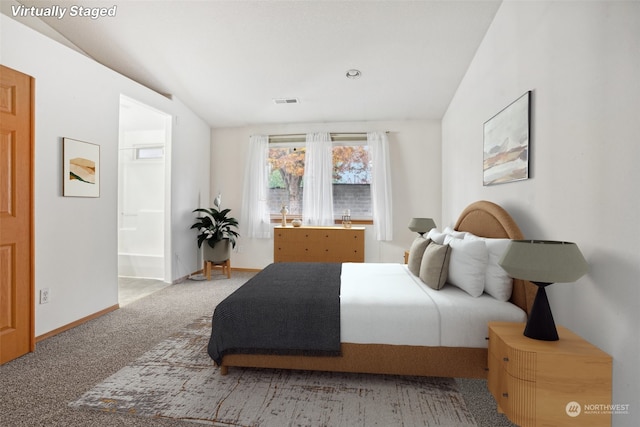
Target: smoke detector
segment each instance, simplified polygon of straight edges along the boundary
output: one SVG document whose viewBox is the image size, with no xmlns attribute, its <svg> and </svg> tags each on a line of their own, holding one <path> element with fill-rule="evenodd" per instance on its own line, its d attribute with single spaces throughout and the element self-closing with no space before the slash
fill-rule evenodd
<svg viewBox="0 0 640 427">
<path fill-rule="evenodd" d="M 357 78 L 361 77 L 362 74 L 360 70 L 356 69 L 351 69 L 346 72 L 346 77 L 350 79 L 357 79 Z"/>
</svg>

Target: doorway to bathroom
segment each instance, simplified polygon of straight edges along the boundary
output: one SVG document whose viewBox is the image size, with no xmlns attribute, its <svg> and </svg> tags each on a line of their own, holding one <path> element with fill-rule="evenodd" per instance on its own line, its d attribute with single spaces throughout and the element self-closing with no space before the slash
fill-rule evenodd
<svg viewBox="0 0 640 427">
<path fill-rule="evenodd" d="M 147 284 L 151 281 L 171 283 L 170 240 L 170 158 L 171 130 L 172 116 L 122 95 L 120 99 L 118 199 L 118 274 L 121 282 L 130 282 Z"/>
</svg>

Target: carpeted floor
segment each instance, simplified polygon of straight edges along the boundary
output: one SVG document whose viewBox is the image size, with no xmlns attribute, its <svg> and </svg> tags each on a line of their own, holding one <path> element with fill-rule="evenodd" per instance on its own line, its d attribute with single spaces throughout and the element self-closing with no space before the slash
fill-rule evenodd
<svg viewBox="0 0 640 427">
<path fill-rule="evenodd" d="M 172 284 L 155 279 L 147 279 L 123 277 L 118 277 L 118 300 L 120 307 L 127 305 L 139 299 L 147 296 Z"/>
<path fill-rule="evenodd" d="M 38 343 L 36 351 L 0 367 L 0 410 L 2 425 L 13 426 L 174 426 L 193 427 L 193 423 L 167 419 L 150 418 L 121 413 L 109 413 L 71 408 L 69 404 L 116 372 L 135 361 L 148 351 L 198 318 L 211 315 L 214 305 L 248 279 L 252 273 L 234 273 L 230 280 L 223 276 L 214 276 L 212 281 L 194 282 L 190 281 L 170 286 L 83 325 Z M 454 380 L 478 426 L 512 426 L 502 415 L 495 413 L 495 404 L 486 389 L 486 382 L 482 380 L 456 380 Z"/>
</svg>

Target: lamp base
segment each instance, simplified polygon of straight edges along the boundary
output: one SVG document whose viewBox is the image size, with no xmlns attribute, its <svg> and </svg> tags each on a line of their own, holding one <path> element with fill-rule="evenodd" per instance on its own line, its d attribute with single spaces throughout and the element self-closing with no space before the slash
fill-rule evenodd
<svg viewBox="0 0 640 427">
<path fill-rule="evenodd" d="M 544 283 L 532 282 L 538 286 L 538 290 L 524 331 L 524 335 L 532 339 L 548 341 L 557 341 L 559 338 L 549 304 L 545 289 L 551 283 Z"/>
</svg>

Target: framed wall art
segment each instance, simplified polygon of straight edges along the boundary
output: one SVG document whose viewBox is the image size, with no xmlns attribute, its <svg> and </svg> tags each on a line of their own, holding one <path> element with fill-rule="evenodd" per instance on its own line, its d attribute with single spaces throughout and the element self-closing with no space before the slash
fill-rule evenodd
<svg viewBox="0 0 640 427">
<path fill-rule="evenodd" d="M 68 138 L 63 138 L 63 195 L 67 197 L 100 197 L 100 147 L 99 145 Z"/>
<path fill-rule="evenodd" d="M 491 185 L 529 179 L 529 154 L 531 90 L 527 92 L 484 123 L 483 186 Z"/>
</svg>

